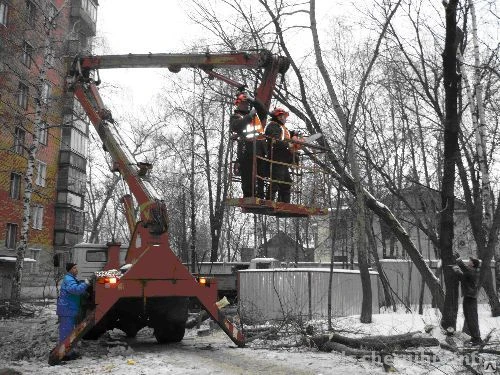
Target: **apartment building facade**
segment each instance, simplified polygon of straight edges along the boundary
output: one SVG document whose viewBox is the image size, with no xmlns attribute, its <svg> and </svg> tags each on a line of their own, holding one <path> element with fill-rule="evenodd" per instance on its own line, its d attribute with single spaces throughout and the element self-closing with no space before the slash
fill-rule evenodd
<svg viewBox="0 0 500 375">
<path fill-rule="evenodd" d="M 8 298 L 10 293 L 10 281 L 23 222 L 24 193 L 27 185 L 28 159 L 31 158 L 34 164 L 27 250 L 23 275 L 23 296 L 40 295 L 41 288 L 45 295 L 50 294 L 58 273 L 53 264 L 54 253 L 64 253 L 74 244 L 82 240 L 84 225 L 84 205 L 88 132 L 88 122 L 81 108 L 65 87 L 66 73 L 72 58 L 78 54 L 90 53 L 90 39 L 95 35 L 98 4 L 97 0 L 0 0 L 0 231 L 0 298 Z"/>
</svg>

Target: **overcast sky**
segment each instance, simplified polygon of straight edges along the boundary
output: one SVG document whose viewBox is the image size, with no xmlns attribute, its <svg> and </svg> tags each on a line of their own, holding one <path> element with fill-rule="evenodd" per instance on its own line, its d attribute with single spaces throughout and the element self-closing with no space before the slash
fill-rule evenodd
<svg viewBox="0 0 500 375">
<path fill-rule="evenodd" d="M 98 37 L 104 40 L 105 49 L 99 48 L 94 52 L 98 54 L 153 53 L 174 53 L 187 51 L 192 41 L 203 37 L 204 30 L 200 26 L 193 23 L 185 13 L 186 1 L 176 0 L 144 0 L 140 1 L 124 0 L 102 0 L 99 5 L 97 25 Z M 150 69 L 119 69 L 101 71 L 101 78 L 105 84 L 119 85 L 123 88 L 117 96 L 114 92 L 112 98 L 107 97 L 109 90 L 103 90 L 104 98 L 114 101 L 114 97 L 121 96 L 131 104 L 138 106 L 147 104 L 162 85 L 160 77 L 161 71 Z M 317 0 L 318 21 L 325 16 L 327 12 L 335 7 L 337 13 L 343 0 Z M 299 44 L 304 42 L 296 40 Z"/>
<path fill-rule="evenodd" d="M 190 22 L 182 7 L 183 1 L 173 0 L 145 0 L 141 1 L 123 0 L 105 0 L 100 2 L 98 10 L 97 29 L 98 39 L 102 39 L 103 47 L 98 46 L 95 53 L 100 54 L 153 53 L 172 53 L 185 51 L 185 46 L 200 33 L 199 28 Z M 104 99 L 115 103 L 107 103 L 112 109 L 124 100 L 128 102 L 128 110 L 132 104 L 138 106 L 147 104 L 163 84 L 159 78 L 161 71 L 150 69 L 118 69 L 100 71 L 101 77 L 105 85 L 119 85 L 123 90 L 113 91 L 106 89 L 102 91 Z M 113 97 L 108 97 L 111 92 Z"/>
<path fill-rule="evenodd" d="M 111 53 L 150 52 L 178 52 L 182 50 L 185 42 L 200 34 L 199 29 L 190 22 L 182 7 L 185 1 L 173 0 L 144 0 L 140 1 L 124 0 L 106 0 L 100 2 L 97 22 L 98 34 L 108 41 Z"/>
</svg>

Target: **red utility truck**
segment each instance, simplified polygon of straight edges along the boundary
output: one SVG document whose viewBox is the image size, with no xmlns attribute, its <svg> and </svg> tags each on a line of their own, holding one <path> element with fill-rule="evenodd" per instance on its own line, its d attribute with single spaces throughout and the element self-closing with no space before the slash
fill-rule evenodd
<svg viewBox="0 0 500 375">
<path fill-rule="evenodd" d="M 183 339 L 188 313 L 188 299 L 194 297 L 237 346 L 243 346 L 245 341 L 241 330 L 228 319 L 217 305 L 217 281 L 192 275 L 170 248 L 167 229 L 168 217 L 165 203 L 146 178 L 146 172 L 152 167 L 148 164 L 136 162 L 118 133 L 111 113 L 105 106 L 98 92 L 98 69 L 125 68 L 167 68 L 174 73 L 184 68 L 200 69 L 211 76 L 243 89 L 238 83 L 213 70 L 218 68 L 231 69 L 255 69 L 261 78 L 255 97 L 268 109 L 278 75 L 288 69 L 289 61 L 283 57 L 274 55 L 267 51 L 212 54 L 172 54 L 114 55 L 79 57 L 74 60 L 68 76 L 68 87 L 82 106 L 114 162 L 114 168 L 120 173 L 132 192 L 139 211 L 139 219 L 135 220 L 132 196 L 124 196 L 123 200 L 131 233 L 131 239 L 123 268 L 120 259 L 120 243 L 109 243 L 107 261 L 103 271 L 97 272 L 92 291 L 91 303 L 84 318 L 67 338 L 52 350 L 49 356 L 49 364 L 56 365 L 81 337 L 96 338 L 107 330 L 117 327 L 132 335 L 145 326 L 152 327 L 158 343 L 177 342 Z"/>
</svg>

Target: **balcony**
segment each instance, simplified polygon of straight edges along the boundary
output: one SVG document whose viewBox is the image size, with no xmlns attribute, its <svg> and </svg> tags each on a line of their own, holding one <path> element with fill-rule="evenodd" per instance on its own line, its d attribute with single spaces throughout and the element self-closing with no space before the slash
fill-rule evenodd
<svg viewBox="0 0 500 375">
<path fill-rule="evenodd" d="M 59 165 L 62 166 L 69 165 L 84 171 L 86 170 L 86 159 L 83 157 L 76 154 L 69 150 L 61 150 L 60 153 Z"/>
<path fill-rule="evenodd" d="M 97 10 L 98 2 L 95 0 L 73 0 L 71 4 L 71 16 L 76 23 L 76 20 L 80 21 L 79 26 L 81 27 L 80 31 L 88 36 L 95 36 L 96 32 Z"/>
</svg>

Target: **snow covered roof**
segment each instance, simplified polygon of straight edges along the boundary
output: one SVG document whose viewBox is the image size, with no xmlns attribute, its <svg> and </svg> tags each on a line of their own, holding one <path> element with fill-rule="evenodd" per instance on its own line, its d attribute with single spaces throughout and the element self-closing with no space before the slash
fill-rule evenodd
<svg viewBox="0 0 500 375">
<path fill-rule="evenodd" d="M 264 258 L 255 258 L 251 259 L 251 262 L 257 263 L 265 263 L 278 262 L 278 260 L 274 258 L 268 258 L 262 257 Z"/>
<path fill-rule="evenodd" d="M 12 256 L 0 256 L 0 262 L 16 262 L 16 257 Z M 31 258 L 24 258 L 24 262 L 36 262 L 36 260 Z"/>
</svg>

